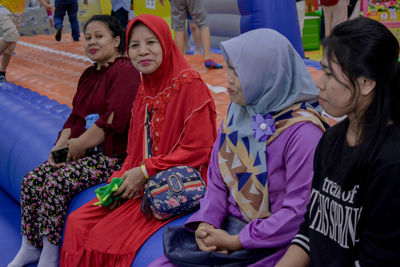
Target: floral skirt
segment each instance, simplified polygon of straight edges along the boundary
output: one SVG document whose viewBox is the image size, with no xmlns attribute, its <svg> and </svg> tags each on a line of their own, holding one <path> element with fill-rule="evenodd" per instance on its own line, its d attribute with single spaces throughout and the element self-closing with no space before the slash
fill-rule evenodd
<svg viewBox="0 0 400 267">
<path fill-rule="evenodd" d="M 38 248 L 42 248 L 42 237 L 47 236 L 48 240 L 53 244 L 58 245 L 60 242 L 67 212 L 71 199 L 77 194 L 83 190 L 106 181 L 114 171 L 121 169 L 122 159 L 108 157 L 101 153 L 96 153 L 91 155 L 69 163 L 58 169 L 51 166 L 48 161 L 45 162 L 27 174 L 23 179 L 21 187 L 21 210 L 22 216 L 21 229 L 22 235 L 26 235 L 29 243 Z"/>
</svg>

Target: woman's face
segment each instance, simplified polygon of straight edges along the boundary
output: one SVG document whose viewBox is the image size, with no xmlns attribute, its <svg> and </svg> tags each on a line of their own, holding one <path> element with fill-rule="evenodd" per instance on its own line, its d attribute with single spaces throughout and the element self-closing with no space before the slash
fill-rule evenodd
<svg viewBox="0 0 400 267">
<path fill-rule="evenodd" d="M 351 83 L 348 79 L 343 73 L 341 67 L 334 62 L 331 62 L 331 68 L 329 67 L 327 59 L 325 55 L 324 55 L 321 62 L 323 73 L 320 78 L 316 84 L 320 90 L 319 95 L 319 103 L 323 108 L 325 112 L 334 117 L 340 117 L 354 113 L 356 109 L 357 97 L 353 97 L 352 94 L 356 89 Z"/>
<path fill-rule="evenodd" d="M 118 51 L 118 47 L 120 43 L 120 36 L 113 37 L 112 33 L 106 24 L 100 21 L 93 21 L 86 27 L 84 44 L 84 48 L 87 55 L 90 59 L 94 61 L 100 66 L 101 66 L 108 62 Z"/>
<path fill-rule="evenodd" d="M 130 36 L 129 45 L 129 56 L 134 67 L 140 72 L 144 74 L 152 74 L 158 69 L 162 62 L 163 53 L 162 52 L 162 48 L 159 40 L 155 34 L 148 27 L 143 24 L 139 24 L 133 28 Z"/>
<path fill-rule="evenodd" d="M 246 104 L 246 100 L 244 94 L 244 92 L 239 79 L 234 69 L 230 60 L 229 59 L 227 63 L 228 79 L 228 85 L 227 92 L 231 100 L 232 101 L 237 104 L 241 106 L 245 106 Z"/>
</svg>

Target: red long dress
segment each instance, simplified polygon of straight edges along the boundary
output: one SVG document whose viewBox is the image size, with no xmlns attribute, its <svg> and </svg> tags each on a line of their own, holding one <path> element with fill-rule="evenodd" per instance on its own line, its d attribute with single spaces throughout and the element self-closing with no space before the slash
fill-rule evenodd
<svg viewBox="0 0 400 267">
<path fill-rule="evenodd" d="M 171 167 L 181 165 L 188 165 L 201 170 L 202 176 L 206 178 L 207 165 L 216 134 L 215 120 L 216 116 L 214 103 L 206 85 L 201 79 L 199 74 L 190 67 L 173 42 L 169 28 L 165 21 L 157 17 L 149 15 L 141 15 L 134 19 L 128 27 L 128 34 L 127 39 L 134 23 L 139 20 L 151 29 L 159 39 L 163 50 L 163 61 L 155 73 L 142 76 L 143 80 L 134 103 L 128 140 L 127 157 L 121 170 L 114 173 L 111 177 L 120 177 L 125 171 L 138 166 L 144 162 L 149 176 Z M 148 222 L 140 212 L 141 199 L 130 199 L 114 210 L 93 205 L 93 200 L 69 215 L 67 222 L 64 241 L 61 253 L 60 266 L 64 267 L 79 266 L 130 266 L 139 248 L 151 235 L 167 223 L 153 218 Z M 147 104 L 151 115 L 150 130 L 153 157 L 149 159 L 144 159 L 144 130 L 145 108 Z"/>
</svg>

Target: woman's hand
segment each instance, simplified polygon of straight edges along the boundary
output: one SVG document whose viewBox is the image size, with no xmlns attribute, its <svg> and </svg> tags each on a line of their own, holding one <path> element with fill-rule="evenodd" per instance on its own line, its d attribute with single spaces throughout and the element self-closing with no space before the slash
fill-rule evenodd
<svg viewBox="0 0 400 267">
<path fill-rule="evenodd" d="M 200 224 L 195 233 L 196 241 L 202 251 L 216 251 L 227 255 L 228 251 L 233 251 L 243 249 L 239 239 L 238 235 L 230 235 L 225 231 L 221 229 L 216 229 L 213 227 L 205 227 Z"/>
<path fill-rule="evenodd" d="M 209 236 L 207 236 L 207 232 L 203 231 L 206 229 L 215 229 L 215 227 L 213 225 L 204 222 L 200 223 L 195 232 L 195 239 L 199 249 L 205 252 L 213 251 L 217 250 L 215 246 L 209 246 L 205 243 L 205 239 Z"/>
<path fill-rule="evenodd" d="M 120 198 L 125 199 L 129 199 L 137 196 L 140 195 L 141 191 L 143 187 L 146 182 L 146 178 L 144 176 L 140 167 L 140 166 L 131 169 L 125 172 L 121 177 L 124 181 L 118 189 L 113 195 L 120 195 Z"/>
<path fill-rule="evenodd" d="M 58 150 L 59 149 L 64 146 L 54 146 L 50 151 L 48 161 L 51 166 L 58 169 L 59 168 L 63 167 L 65 164 L 65 162 L 64 162 L 57 164 L 55 163 L 53 158 L 52 155 L 52 151 Z"/>
<path fill-rule="evenodd" d="M 69 148 L 69 150 L 67 158 L 67 162 L 72 160 L 75 161 L 85 156 L 86 151 L 86 147 L 81 143 L 79 138 L 72 138 L 67 141 L 67 144 Z"/>
</svg>

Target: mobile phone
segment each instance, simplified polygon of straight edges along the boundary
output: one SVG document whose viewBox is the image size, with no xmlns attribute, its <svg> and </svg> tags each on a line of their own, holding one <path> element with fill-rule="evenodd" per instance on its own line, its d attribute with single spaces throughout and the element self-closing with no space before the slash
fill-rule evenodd
<svg viewBox="0 0 400 267">
<path fill-rule="evenodd" d="M 57 164 L 61 163 L 66 162 L 69 149 L 68 147 L 65 147 L 58 149 L 51 152 L 51 154 L 55 163 Z"/>
</svg>

